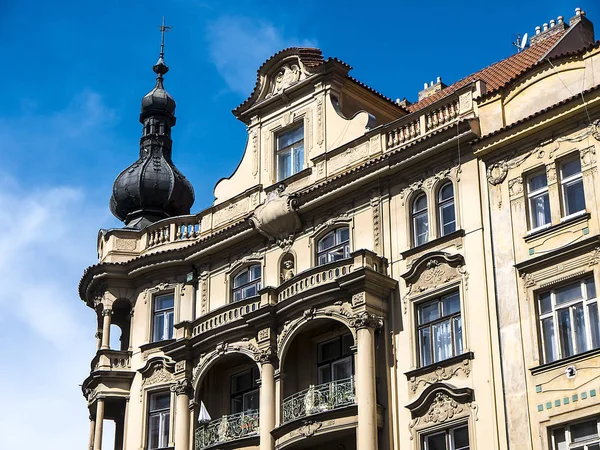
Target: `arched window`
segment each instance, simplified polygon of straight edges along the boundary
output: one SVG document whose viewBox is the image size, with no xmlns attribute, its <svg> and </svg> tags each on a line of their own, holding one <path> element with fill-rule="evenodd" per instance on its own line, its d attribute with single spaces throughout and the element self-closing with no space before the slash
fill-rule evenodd
<svg viewBox="0 0 600 450">
<path fill-rule="evenodd" d="M 427 199 L 426 194 L 421 193 L 413 200 L 412 207 L 413 237 L 414 245 L 417 246 L 424 244 L 428 241 L 428 222 Z"/>
<path fill-rule="evenodd" d="M 238 301 L 258 295 L 258 292 L 261 288 L 261 266 L 257 264 L 245 268 L 236 275 L 233 280 L 232 293 L 232 301 Z"/>
<path fill-rule="evenodd" d="M 317 244 L 317 265 L 322 265 L 331 262 L 337 261 L 346 258 L 350 257 L 349 232 L 349 227 L 340 227 L 328 233 L 319 240 Z"/>
<path fill-rule="evenodd" d="M 453 183 L 449 181 L 443 184 L 438 193 L 438 208 L 439 220 L 440 236 L 448 235 L 456 230 L 456 223 Z"/>
</svg>

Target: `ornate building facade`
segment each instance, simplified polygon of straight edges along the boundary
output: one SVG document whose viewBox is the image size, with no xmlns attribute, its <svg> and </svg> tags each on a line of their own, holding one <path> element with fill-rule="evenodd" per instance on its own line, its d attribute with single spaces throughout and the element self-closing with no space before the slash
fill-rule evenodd
<svg viewBox="0 0 600 450">
<path fill-rule="evenodd" d="M 98 314 L 97 351 L 83 389 L 90 412 L 90 450 L 101 450 L 105 420 L 116 422 L 114 450 L 295 449 L 418 449 L 422 450 L 599 448 L 600 330 L 595 286 L 600 258 L 596 147 L 600 139 L 600 46 L 594 43 L 592 23 L 580 9 L 568 23 L 561 18 L 539 29 L 527 49 L 446 87 L 439 79 L 420 92 L 418 102 L 392 101 L 349 75 L 351 66 L 311 48 L 288 48 L 276 54 L 259 67 L 254 92 L 233 112 L 248 128 L 246 151 L 235 173 L 216 184 L 214 205 L 192 215 L 193 188 L 172 162 L 171 128 L 175 125 L 175 102 L 163 87 L 167 67 L 161 50 L 155 88 L 143 98 L 140 121 L 143 125 L 139 159 L 116 178 L 110 208 L 126 227 L 98 233 L 99 263 L 86 269 L 79 287 L 82 300 Z M 120 348 L 111 348 L 111 332 L 120 331 Z"/>
</svg>

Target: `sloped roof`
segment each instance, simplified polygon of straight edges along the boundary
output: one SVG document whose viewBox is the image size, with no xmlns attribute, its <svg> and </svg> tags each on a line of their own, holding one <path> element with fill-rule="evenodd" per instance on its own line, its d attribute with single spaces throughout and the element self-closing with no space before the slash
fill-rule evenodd
<svg viewBox="0 0 600 450">
<path fill-rule="evenodd" d="M 497 90 L 534 65 L 551 50 L 554 45 L 564 36 L 568 29 L 550 35 L 550 36 L 521 52 L 515 54 L 500 61 L 486 67 L 466 77 L 430 96 L 407 107 L 410 112 L 415 112 L 432 104 L 443 98 L 452 94 L 464 86 L 474 81 L 480 80 L 485 82 L 487 93 Z"/>
</svg>

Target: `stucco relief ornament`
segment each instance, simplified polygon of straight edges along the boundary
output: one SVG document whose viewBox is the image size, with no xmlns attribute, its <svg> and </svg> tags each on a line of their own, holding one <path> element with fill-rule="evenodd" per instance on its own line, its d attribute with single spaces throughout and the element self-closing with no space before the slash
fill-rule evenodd
<svg viewBox="0 0 600 450">
<path fill-rule="evenodd" d="M 298 429 L 299 434 L 305 437 L 309 437 L 315 434 L 323 425 L 323 423 L 318 421 L 304 421 L 302 426 Z"/>
<path fill-rule="evenodd" d="M 294 234 L 301 226 L 300 218 L 296 211 L 297 205 L 297 200 L 294 194 L 285 193 L 285 185 L 280 185 L 273 191 L 268 193 L 265 202 L 258 206 L 249 220 L 254 227 L 262 234 L 271 240 L 276 242 L 281 246 L 289 249 L 293 241 Z"/>
<path fill-rule="evenodd" d="M 438 393 L 436 396 L 429 409 L 423 418 L 423 423 L 442 423 L 452 419 L 455 416 L 463 411 L 463 406 L 453 399 L 443 393 Z"/>
<path fill-rule="evenodd" d="M 185 394 L 190 395 L 192 390 L 191 382 L 187 379 L 182 379 L 175 382 L 175 384 L 170 385 L 170 391 L 176 394 L 177 395 L 181 395 Z"/>
<path fill-rule="evenodd" d="M 358 330 L 364 328 L 381 328 L 383 325 L 383 319 L 367 311 L 359 312 L 355 317 L 353 317 L 350 322 L 350 326 Z"/>
<path fill-rule="evenodd" d="M 275 358 L 275 355 L 270 347 L 266 349 L 260 350 L 260 351 L 256 353 L 254 357 L 255 361 L 262 365 L 274 362 Z"/>
<path fill-rule="evenodd" d="M 277 73 L 272 83 L 271 94 L 273 96 L 277 95 L 283 92 L 287 88 L 296 83 L 300 80 L 301 72 L 300 67 L 296 64 L 291 64 L 287 65 L 284 65 Z"/>
</svg>

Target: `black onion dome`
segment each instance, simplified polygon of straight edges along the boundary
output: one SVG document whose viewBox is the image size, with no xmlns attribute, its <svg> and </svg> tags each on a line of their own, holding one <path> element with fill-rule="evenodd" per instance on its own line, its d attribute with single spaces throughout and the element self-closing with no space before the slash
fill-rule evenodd
<svg viewBox="0 0 600 450">
<path fill-rule="evenodd" d="M 114 183 L 110 204 L 110 210 L 114 215 L 125 223 L 127 227 L 140 229 L 156 221 L 170 217 L 189 214 L 194 201 L 194 191 L 191 184 L 174 165 L 171 158 L 172 150 L 171 127 L 175 125 L 175 101 L 163 88 L 163 75 L 169 71 L 163 59 L 163 44 L 161 44 L 161 55 L 153 70 L 158 75 L 155 88 L 143 98 L 140 120 L 143 126 L 143 133 L 140 143 L 140 154 L 139 159 L 118 175 Z"/>
</svg>

